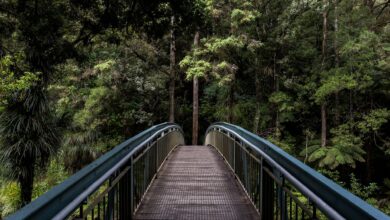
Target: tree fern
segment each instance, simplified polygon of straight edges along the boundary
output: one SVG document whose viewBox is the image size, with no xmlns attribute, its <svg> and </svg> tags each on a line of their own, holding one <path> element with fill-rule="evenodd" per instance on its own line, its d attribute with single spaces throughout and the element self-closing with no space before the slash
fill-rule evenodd
<svg viewBox="0 0 390 220">
<path fill-rule="evenodd" d="M 355 168 L 356 166 L 356 162 L 364 162 L 363 156 L 366 152 L 362 149 L 363 143 L 359 136 L 354 135 L 351 131 L 348 124 L 343 124 L 336 128 L 331 130 L 331 134 L 333 135 L 328 146 L 326 147 L 322 147 L 316 144 L 312 145 L 307 148 L 307 153 L 309 154 L 308 161 L 315 163 L 320 167 L 334 169 L 341 165 L 346 165 Z M 302 155 L 306 153 L 305 149 L 301 154 Z"/>
</svg>

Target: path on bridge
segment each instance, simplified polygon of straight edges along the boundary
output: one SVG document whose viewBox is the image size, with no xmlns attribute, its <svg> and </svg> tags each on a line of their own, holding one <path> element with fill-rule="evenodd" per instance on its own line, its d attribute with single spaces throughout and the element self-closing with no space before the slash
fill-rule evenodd
<svg viewBox="0 0 390 220">
<path fill-rule="evenodd" d="M 214 148 L 205 146 L 180 146 L 174 150 L 159 172 L 156 179 L 151 186 L 135 215 L 135 219 L 241 219 L 259 219 L 258 213 L 228 167 L 219 153 Z"/>
</svg>

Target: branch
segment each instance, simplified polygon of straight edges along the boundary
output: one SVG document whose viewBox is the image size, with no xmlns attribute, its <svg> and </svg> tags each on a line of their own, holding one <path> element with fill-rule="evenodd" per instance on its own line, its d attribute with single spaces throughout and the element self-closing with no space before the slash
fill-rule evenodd
<svg viewBox="0 0 390 220">
<path fill-rule="evenodd" d="M 377 7 L 383 5 L 383 6 L 380 11 L 376 17 L 377 20 L 383 12 L 388 6 L 390 4 L 390 0 L 386 1 L 388 2 L 375 6 Z"/>
<path fill-rule="evenodd" d="M 375 6 L 374 5 L 374 9 L 375 9 L 383 5 L 388 5 L 390 2 L 390 0 L 386 1 L 388 2 L 384 2 Z"/>
<path fill-rule="evenodd" d="M 158 69 L 165 74 L 169 76 L 170 75 L 169 72 L 165 71 L 166 70 L 161 69 L 161 67 L 155 64 L 148 61 L 147 58 L 146 58 L 140 54 L 136 51 L 135 50 L 131 50 L 131 51 L 137 58 L 150 65 L 157 69 Z"/>
</svg>

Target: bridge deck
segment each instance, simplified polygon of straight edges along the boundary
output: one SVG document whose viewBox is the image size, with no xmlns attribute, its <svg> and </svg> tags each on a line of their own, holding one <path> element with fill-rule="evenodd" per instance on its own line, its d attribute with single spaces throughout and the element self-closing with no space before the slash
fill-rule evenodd
<svg viewBox="0 0 390 220">
<path fill-rule="evenodd" d="M 202 146 L 182 146 L 175 149 L 169 157 L 158 174 L 158 176 L 151 186 L 135 215 L 135 219 L 242 219 L 259 219 L 258 213 L 255 209 L 239 184 L 235 179 L 232 171 L 228 168 L 223 159 L 216 150 L 210 147 Z"/>
</svg>

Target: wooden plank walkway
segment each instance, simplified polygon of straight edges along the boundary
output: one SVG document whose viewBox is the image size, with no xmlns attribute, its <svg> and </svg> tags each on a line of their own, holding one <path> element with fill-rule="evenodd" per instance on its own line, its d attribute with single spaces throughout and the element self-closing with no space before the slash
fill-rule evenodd
<svg viewBox="0 0 390 220">
<path fill-rule="evenodd" d="M 241 219 L 260 219 L 258 213 L 228 167 L 219 153 L 214 148 L 205 146 L 182 146 L 175 149 L 164 164 L 157 177 L 151 186 L 135 215 L 135 219 Z"/>
</svg>

